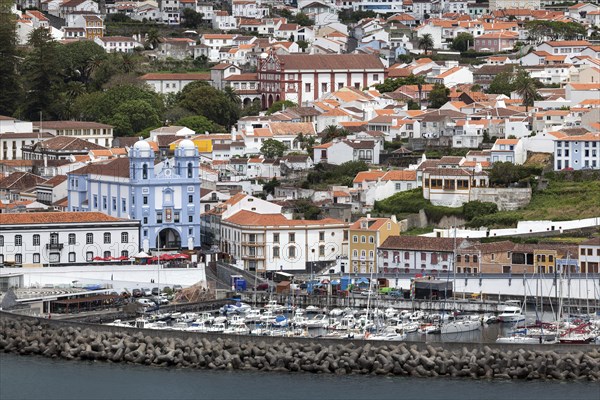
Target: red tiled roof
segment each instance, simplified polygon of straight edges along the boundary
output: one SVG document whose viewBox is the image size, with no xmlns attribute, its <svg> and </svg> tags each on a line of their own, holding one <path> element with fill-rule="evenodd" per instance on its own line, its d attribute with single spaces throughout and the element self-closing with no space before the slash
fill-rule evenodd
<svg viewBox="0 0 600 400">
<path fill-rule="evenodd" d="M 49 224 L 66 223 L 98 223 L 105 222 L 128 221 L 132 221 L 109 216 L 100 212 L 38 212 L 34 213 L 26 213 L 4 214 L 0 214 L 0 226 L 9 225 Z"/>
</svg>

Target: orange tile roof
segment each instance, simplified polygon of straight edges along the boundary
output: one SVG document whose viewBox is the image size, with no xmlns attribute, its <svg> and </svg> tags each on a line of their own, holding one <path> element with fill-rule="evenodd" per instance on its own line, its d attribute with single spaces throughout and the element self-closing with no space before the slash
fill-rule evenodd
<svg viewBox="0 0 600 400">
<path fill-rule="evenodd" d="M 327 218 L 320 220 L 292 220 L 288 219 L 282 214 L 261 214 L 246 210 L 241 210 L 223 221 L 233 224 L 243 226 L 267 226 L 290 227 L 315 226 L 336 225 L 344 225 L 344 222 L 333 218 Z"/>
<path fill-rule="evenodd" d="M 495 143 L 498 144 L 504 144 L 513 145 L 518 143 L 519 141 L 519 139 L 497 139 Z"/>
<path fill-rule="evenodd" d="M 343 191 L 333 191 L 333 193 L 332 193 L 334 197 L 351 197 L 351 195 L 350 194 Z"/>
<path fill-rule="evenodd" d="M 0 214 L 0 226 L 9 225 L 49 224 L 62 223 L 96 223 L 122 221 L 132 221 L 127 219 L 122 219 L 110 216 L 100 212 L 42 212 L 38 213 L 30 213 Z"/>
<path fill-rule="evenodd" d="M 599 90 L 600 88 L 600 83 L 567 83 L 575 90 Z"/>
<path fill-rule="evenodd" d="M 383 181 L 416 181 L 416 170 L 390 170 L 380 179 Z"/>
<path fill-rule="evenodd" d="M 376 230 L 380 229 L 383 225 L 391 220 L 388 218 L 367 218 L 363 217 L 358 220 L 351 225 L 348 229 L 355 230 Z M 361 225 L 363 221 L 371 222 L 366 228 L 362 228 Z"/>
<path fill-rule="evenodd" d="M 372 171 L 363 171 L 359 172 L 353 180 L 353 183 L 361 183 L 365 181 L 375 181 L 384 176 L 386 172 L 378 170 L 374 170 Z"/>
</svg>

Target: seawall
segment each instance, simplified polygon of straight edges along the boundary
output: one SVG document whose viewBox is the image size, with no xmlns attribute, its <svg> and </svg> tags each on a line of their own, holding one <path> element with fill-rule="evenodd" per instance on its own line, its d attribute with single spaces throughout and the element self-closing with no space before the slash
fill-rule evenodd
<svg viewBox="0 0 600 400">
<path fill-rule="evenodd" d="M 477 379 L 517 379 L 600 380 L 600 354 L 598 346 L 538 345 L 507 345 L 464 343 L 431 344 L 402 342 L 398 343 L 378 341 L 238 336 L 158 330 L 138 329 L 30 317 L 0 312 L 0 351 L 21 354 L 35 354 L 53 358 L 106 361 L 193 368 L 250 370 L 350 374 L 374 374 L 430 377 L 439 376 L 465 377 Z"/>
</svg>

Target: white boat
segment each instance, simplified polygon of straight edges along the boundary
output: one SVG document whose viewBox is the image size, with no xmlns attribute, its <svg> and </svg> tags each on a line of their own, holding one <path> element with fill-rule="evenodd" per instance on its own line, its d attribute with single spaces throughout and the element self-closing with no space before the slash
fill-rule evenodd
<svg viewBox="0 0 600 400">
<path fill-rule="evenodd" d="M 212 323 L 215 319 L 215 317 L 211 314 L 208 312 L 204 312 L 200 314 L 199 314 L 198 318 L 193 322 L 201 322 Z"/>
<path fill-rule="evenodd" d="M 235 315 L 228 319 L 228 324 L 231 326 L 236 326 L 245 325 L 245 319 L 242 317 L 238 315 Z"/>
<path fill-rule="evenodd" d="M 193 321 L 189 326 L 186 330 L 186 331 L 193 332 L 208 332 L 209 327 L 209 323 L 205 321 Z"/>
<path fill-rule="evenodd" d="M 441 325 L 439 324 L 423 324 L 419 326 L 418 332 L 422 334 L 436 334 L 441 333 Z"/>
<path fill-rule="evenodd" d="M 390 307 L 384 310 L 384 315 L 387 319 L 396 317 L 397 313 L 398 315 L 398 310 L 394 308 Z"/>
<path fill-rule="evenodd" d="M 373 334 L 365 334 L 365 339 L 368 340 L 394 341 L 401 341 L 405 340 L 407 336 L 405 333 L 393 331 L 384 331 L 384 332 Z"/>
<path fill-rule="evenodd" d="M 329 315 L 334 316 L 332 317 L 337 317 L 342 315 L 344 311 L 342 309 L 338 308 L 333 308 L 329 313 Z"/>
<path fill-rule="evenodd" d="M 131 324 L 121 321 L 123 320 L 117 319 L 110 323 L 105 324 L 111 326 L 126 327 L 131 327 Z"/>
<path fill-rule="evenodd" d="M 222 332 L 225 334 L 249 334 L 250 332 L 249 328 L 244 324 L 242 323 L 243 324 L 228 327 Z"/>
<path fill-rule="evenodd" d="M 477 330 L 481 327 L 481 322 L 473 320 L 456 320 L 458 321 L 447 322 L 442 325 L 440 330 L 442 334 L 447 334 L 467 332 Z"/>
<path fill-rule="evenodd" d="M 525 317 L 522 312 L 521 303 L 517 300 L 509 300 L 506 301 L 501 313 L 497 316 L 499 321 L 505 323 L 514 323 L 524 321 Z"/>
<path fill-rule="evenodd" d="M 260 322 L 266 323 L 270 323 L 275 321 L 275 318 L 276 316 L 274 312 L 270 310 L 267 310 L 261 314 L 259 318 L 260 320 Z"/>
<path fill-rule="evenodd" d="M 277 315 L 272 323 L 273 326 L 279 328 L 284 328 L 288 326 L 288 318 L 283 315 Z"/>
<path fill-rule="evenodd" d="M 286 308 L 282 305 L 278 304 L 275 300 L 270 300 L 264 307 L 264 309 L 267 310 L 274 312 L 277 311 L 282 311 Z"/>
<path fill-rule="evenodd" d="M 496 343 L 513 344 L 539 344 L 540 342 L 539 338 L 536 338 L 524 335 L 510 335 L 512 336 L 503 337 L 499 337 L 496 341 Z"/>
<path fill-rule="evenodd" d="M 296 315 L 290 320 L 290 324 L 294 327 L 306 327 L 306 325 L 309 320 L 309 319 L 301 315 Z"/>
<path fill-rule="evenodd" d="M 407 333 L 417 332 L 420 326 L 418 322 L 402 322 L 392 326 L 398 329 L 400 329 L 404 332 Z"/>
<path fill-rule="evenodd" d="M 188 323 L 182 322 L 177 322 L 170 327 L 170 329 L 177 330 L 187 331 L 189 328 L 189 327 Z"/>
<path fill-rule="evenodd" d="M 311 329 L 316 328 L 325 328 L 327 327 L 329 323 L 329 319 L 326 315 L 322 314 L 315 317 L 316 318 L 306 320 L 304 327 Z"/>
<path fill-rule="evenodd" d="M 423 311 L 417 310 L 419 311 L 415 311 L 409 316 L 409 320 L 413 322 L 416 322 L 421 320 L 425 318 L 426 316 L 426 315 Z"/>
<path fill-rule="evenodd" d="M 208 327 L 207 332 L 214 333 L 221 333 L 227 329 L 225 323 L 220 322 L 218 323 L 214 323 L 212 326 Z"/>
<path fill-rule="evenodd" d="M 255 323 L 260 322 L 260 317 L 261 315 L 260 310 L 254 309 L 252 309 L 244 314 L 244 319 L 245 323 Z"/>
<path fill-rule="evenodd" d="M 352 329 L 354 328 L 356 324 L 356 320 L 353 315 L 346 315 L 340 319 L 339 324 L 336 325 L 334 329 L 337 330 L 345 330 Z"/>
</svg>

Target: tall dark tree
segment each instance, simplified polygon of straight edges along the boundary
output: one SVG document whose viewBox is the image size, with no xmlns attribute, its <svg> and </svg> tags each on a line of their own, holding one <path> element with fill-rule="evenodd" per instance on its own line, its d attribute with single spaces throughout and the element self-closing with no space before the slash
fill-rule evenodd
<svg viewBox="0 0 600 400">
<path fill-rule="evenodd" d="M 450 90 L 442 84 L 436 83 L 429 94 L 429 106 L 436 109 L 439 108 L 449 101 Z"/>
<path fill-rule="evenodd" d="M 60 108 L 60 87 L 62 83 L 62 70 L 60 64 L 59 44 L 54 40 L 47 29 L 43 28 L 38 28 L 31 33 L 28 43 L 31 48 L 30 53 L 26 56 L 23 67 L 24 86 L 26 91 L 21 115 L 25 118 L 35 120 L 40 119 L 40 112 L 45 120 L 57 116 L 57 109 Z"/>
<path fill-rule="evenodd" d="M 18 66 L 17 47 L 17 42 L 15 18 L 11 11 L 11 7 L 13 3 L 11 0 L 0 0 L 0 115 L 14 115 L 18 105 L 18 100 L 21 96 L 21 90 L 17 70 Z"/>
<path fill-rule="evenodd" d="M 418 42 L 418 48 L 424 50 L 424 54 L 427 55 L 429 51 L 433 49 L 434 47 L 434 42 L 433 38 L 431 34 L 425 34 L 420 38 Z"/>
</svg>

